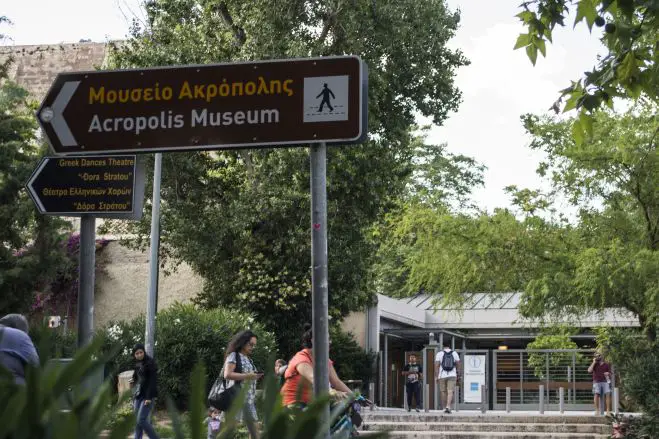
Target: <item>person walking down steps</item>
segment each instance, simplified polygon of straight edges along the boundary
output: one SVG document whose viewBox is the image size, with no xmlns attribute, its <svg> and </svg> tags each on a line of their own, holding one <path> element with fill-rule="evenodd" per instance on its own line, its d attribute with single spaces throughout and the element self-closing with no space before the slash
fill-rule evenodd
<svg viewBox="0 0 659 439">
<path fill-rule="evenodd" d="M 412 399 L 414 398 L 416 405 L 416 411 L 419 412 L 422 406 L 421 397 L 421 380 L 423 372 L 423 366 L 417 363 L 417 358 L 415 354 L 411 354 L 409 357 L 409 363 L 404 366 L 402 373 L 406 378 L 407 406 L 407 412 L 411 411 L 412 405 Z"/>
</svg>

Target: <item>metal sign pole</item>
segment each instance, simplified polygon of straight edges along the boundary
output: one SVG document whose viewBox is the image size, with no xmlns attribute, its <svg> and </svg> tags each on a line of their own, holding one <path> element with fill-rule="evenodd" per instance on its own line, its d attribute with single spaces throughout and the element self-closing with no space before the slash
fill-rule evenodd
<svg viewBox="0 0 659 439">
<path fill-rule="evenodd" d="M 79 268 L 80 272 L 79 277 L 78 310 L 77 309 L 78 319 L 77 325 L 78 333 L 78 347 L 81 348 L 89 344 L 93 337 L 94 286 L 95 282 L 95 216 L 86 214 L 81 216 L 79 254 Z"/>
<path fill-rule="evenodd" d="M 156 326 L 155 319 L 157 311 L 158 284 L 159 274 L 159 255 L 160 233 L 160 198 L 162 159 L 162 153 L 156 153 L 154 163 L 153 191 L 152 202 L 151 240 L 150 245 L 150 277 L 147 301 L 146 323 L 145 336 L 145 349 L 147 354 L 152 357 L 154 356 L 155 346 L 155 332 Z"/>
<path fill-rule="evenodd" d="M 312 307 L 314 382 L 314 396 L 325 394 L 329 391 L 329 364 L 328 289 L 328 256 L 327 233 L 327 204 L 326 181 L 326 143 L 321 143 L 310 147 L 311 183 L 311 203 L 312 247 L 311 251 L 312 267 Z M 325 425 L 329 420 L 329 406 L 321 414 L 321 425 Z M 324 436 L 329 439 L 329 430 Z"/>
</svg>

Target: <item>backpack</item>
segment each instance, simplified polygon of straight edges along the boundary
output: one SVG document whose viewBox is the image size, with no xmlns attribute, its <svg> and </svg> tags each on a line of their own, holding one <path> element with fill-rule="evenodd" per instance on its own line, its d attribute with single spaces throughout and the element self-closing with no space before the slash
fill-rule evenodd
<svg viewBox="0 0 659 439">
<path fill-rule="evenodd" d="M 453 351 L 449 351 L 449 352 L 444 351 L 444 354 L 442 359 L 441 366 L 444 371 L 448 372 L 452 371 L 455 367 L 455 361 L 453 355 Z"/>
</svg>

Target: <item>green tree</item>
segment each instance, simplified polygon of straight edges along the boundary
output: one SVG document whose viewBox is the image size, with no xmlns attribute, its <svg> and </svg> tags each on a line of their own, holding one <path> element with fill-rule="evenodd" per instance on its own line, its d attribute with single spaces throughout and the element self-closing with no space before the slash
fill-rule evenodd
<svg viewBox="0 0 659 439">
<path fill-rule="evenodd" d="M 8 69 L 10 65 L 13 60 L 11 56 L 8 56 L 4 61 L 0 63 L 0 78 L 6 78 L 7 76 Z M 0 15 L 0 27 L 4 24 L 12 24 L 8 17 Z M 1 42 L 7 39 L 6 35 L 0 32 L 0 42 Z"/>
<path fill-rule="evenodd" d="M 508 188 L 520 208 L 521 220 L 507 210 L 498 210 L 491 214 L 457 214 L 420 205 L 407 205 L 402 214 L 392 217 L 387 230 L 391 238 L 384 247 L 384 260 L 391 268 L 389 278 L 382 278 L 398 292 L 405 295 L 422 290 L 441 295 L 443 302 L 460 305 L 467 299 L 464 292 L 479 291 L 495 293 L 514 290 L 524 290 L 520 311 L 525 318 L 560 321 L 611 308 L 626 310 L 637 318 L 649 339 L 656 339 L 659 314 L 659 255 L 657 251 L 659 227 L 659 159 L 656 146 L 659 124 L 655 106 L 647 106 L 621 115 L 599 112 L 593 138 L 578 145 L 566 129 L 572 121 L 527 116 L 523 117 L 527 131 L 534 137 L 530 147 L 544 152 L 548 160 L 539 167 L 539 173 L 550 178 L 554 189 L 551 194 Z M 556 195 L 564 196 L 579 209 L 578 223 L 572 225 L 561 216 L 545 215 Z"/>
<path fill-rule="evenodd" d="M 565 376 L 559 377 L 566 371 L 568 366 L 572 367 L 572 353 L 568 352 L 550 352 L 546 353 L 536 352 L 529 352 L 528 365 L 533 368 L 534 374 L 537 378 L 543 379 L 547 379 L 547 364 L 550 368 L 550 375 L 555 380 L 569 380 L 569 377 Z M 563 326 L 552 326 L 543 330 L 542 334 L 537 337 L 527 345 L 527 348 L 533 350 L 575 350 L 579 347 L 570 337 L 575 334 L 575 329 Z M 577 352 L 577 361 L 582 360 L 583 356 Z"/>
<path fill-rule="evenodd" d="M 613 98 L 618 97 L 637 99 L 642 97 L 656 103 L 659 95 L 659 72 L 657 64 L 659 41 L 659 7 L 655 0 L 528 0 L 521 4 L 522 11 L 517 15 L 529 32 L 519 35 L 514 49 L 524 48 L 534 66 L 539 52 L 545 57 L 547 42 L 552 42 L 552 33 L 557 25 L 564 26 L 569 9 L 576 6 L 575 26 L 584 21 L 590 30 L 595 26 L 605 28 L 601 40 L 608 50 L 608 54 L 598 59 L 595 67 L 562 91 L 561 95 L 553 107 L 556 112 L 577 109 L 580 114 L 571 123 L 574 140 L 579 144 L 587 137 L 593 136 L 593 112 L 603 105 L 613 108 Z"/>
<path fill-rule="evenodd" d="M 416 138 L 412 170 L 407 179 L 406 188 L 395 208 L 389 211 L 382 221 L 372 228 L 372 240 L 378 243 L 378 254 L 371 271 L 376 283 L 377 292 L 389 295 L 405 296 L 420 291 L 443 287 L 432 282 L 441 282 L 446 273 L 442 273 L 444 269 L 451 269 L 451 256 L 445 256 L 446 265 L 435 260 L 419 258 L 426 251 L 430 254 L 436 250 L 440 252 L 455 250 L 447 242 L 439 243 L 435 239 L 442 239 L 445 235 L 433 227 L 460 227 L 457 223 L 469 218 L 468 213 L 455 214 L 455 212 L 466 212 L 475 209 L 470 200 L 472 189 L 483 184 L 484 166 L 469 157 L 445 152 L 446 145 L 428 145 L 424 136 Z M 459 301 L 463 298 L 461 292 L 444 296 L 449 301 Z M 455 224 L 430 224 L 435 220 L 440 222 L 456 220 Z M 437 244 L 437 249 L 427 248 Z M 420 263 L 425 267 L 420 270 Z M 431 270 L 432 275 L 424 270 Z"/>
<path fill-rule="evenodd" d="M 35 292 L 49 288 L 49 282 L 65 257 L 64 247 L 60 245 L 62 237 L 59 232 L 65 223 L 59 219 L 43 216 L 38 213 L 24 186 L 45 150 L 36 139 L 36 123 L 28 101 L 27 92 L 5 78 L 0 78 L 3 82 L 0 88 L 0 243 L 0 289 L 3 293 L 0 297 L 0 313 L 27 311 L 34 298 Z"/>
<path fill-rule="evenodd" d="M 416 114 L 426 114 L 439 124 L 456 108 L 461 97 L 452 80 L 456 68 L 467 63 L 461 53 L 445 47 L 457 27 L 459 19 L 441 0 L 373 2 L 369 1 L 305 2 L 164 0 L 147 3 L 147 24 L 136 26 L 130 39 L 115 49 L 112 63 L 117 67 L 126 67 L 205 63 L 318 55 L 357 54 L 369 65 L 369 139 L 364 145 L 328 149 L 328 200 L 330 280 L 330 312 L 336 318 L 365 305 L 373 298 L 368 273 L 376 246 L 367 232 L 402 193 L 411 170 L 416 138 L 411 131 Z M 295 352 L 302 324 L 310 319 L 310 253 L 309 158 L 306 148 L 228 152 L 167 154 L 164 158 L 163 185 L 163 254 L 179 261 L 186 261 L 207 280 L 199 301 L 207 307 L 222 306 L 251 310 L 277 334 L 283 353 Z M 136 245 L 144 244 L 149 232 L 147 215 L 142 223 L 113 225 L 137 234 Z"/>
<path fill-rule="evenodd" d="M 368 383 L 372 382 L 374 371 L 374 364 L 376 357 L 373 352 L 366 353 L 357 342 L 351 333 L 343 331 L 338 324 L 330 326 L 330 337 L 331 341 L 330 352 L 330 357 L 339 376 L 343 380 L 359 380 L 362 382 L 361 391 L 365 395 L 368 391 Z M 353 389 L 357 386 L 348 386 Z"/>
<path fill-rule="evenodd" d="M 412 172 L 410 173 L 402 201 L 413 203 L 419 203 L 437 208 L 450 207 L 460 210 L 471 209 L 475 208 L 470 198 L 473 188 L 483 185 L 483 174 L 485 167 L 473 158 L 459 154 L 448 153 L 446 144 L 436 145 L 428 144 L 426 137 L 427 131 L 425 126 L 418 134 L 413 143 L 413 157 Z"/>
<path fill-rule="evenodd" d="M 608 308 L 623 308 L 637 316 L 649 339 L 656 339 L 659 317 L 659 164 L 659 154 L 657 150 L 659 127 L 656 106 L 648 105 L 621 115 L 599 112 L 596 116 L 597 123 L 593 138 L 579 146 L 565 131 L 569 121 L 545 120 L 528 116 L 524 118 L 526 128 L 534 138 L 531 147 L 547 153 L 547 161 L 541 165 L 539 172 L 550 177 L 556 191 L 566 196 L 576 206 L 581 207 L 577 239 L 561 257 L 564 262 L 527 285 L 527 298 L 522 309 L 527 315 L 536 316 L 544 312 L 559 315 L 567 310 L 577 313 Z"/>
<path fill-rule="evenodd" d="M 536 274 L 553 263 L 547 256 L 547 252 L 563 253 L 571 231 L 536 217 L 519 220 L 510 210 L 498 209 L 492 214 L 482 213 L 457 213 L 446 208 L 438 210 L 422 204 L 408 204 L 399 212 L 390 216 L 383 232 L 385 237 L 380 253 L 381 257 L 378 269 L 381 291 L 406 296 L 422 291 L 432 294 L 445 305 L 461 307 L 469 300 L 469 292 L 481 292 L 498 293 L 523 290 Z"/>
<path fill-rule="evenodd" d="M 616 385 L 621 388 L 623 410 L 627 412 L 643 412 L 643 416 L 629 422 L 626 438 L 650 438 L 659 436 L 659 400 L 656 396 L 659 392 L 659 341 L 650 341 L 636 329 L 624 328 L 602 328 L 598 331 L 597 340 L 598 348 L 603 353 L 606 360 L 615 365 Z"/>
</svg>

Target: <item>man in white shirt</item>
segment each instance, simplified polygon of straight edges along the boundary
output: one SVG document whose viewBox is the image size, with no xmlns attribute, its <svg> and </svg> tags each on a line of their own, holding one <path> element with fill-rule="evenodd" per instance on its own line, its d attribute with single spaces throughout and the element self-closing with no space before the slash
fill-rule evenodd
<svg viewBox="0 0 659 439">
<path fill-rule="evenodd" d="M 451 411 L 450 408 L 458 376 L 458 367 L 460 363 L 460 358 L 458 354 L 452 350 L 449 343 L 444 343 L 444 347 L 442 351 L 438 352 L 435 359 L 435 365 L 438 372 L 436 376 L 440 387 L 440 397 L 442 402 L 445 402 L 445 406 L 444 412 L 450 415 Z"/>
</svg>

